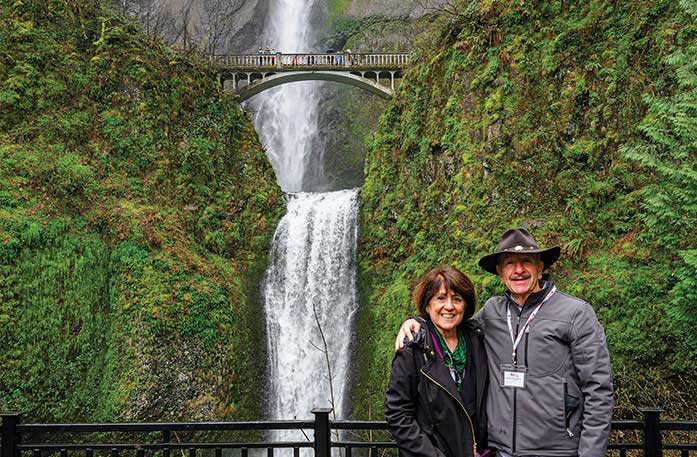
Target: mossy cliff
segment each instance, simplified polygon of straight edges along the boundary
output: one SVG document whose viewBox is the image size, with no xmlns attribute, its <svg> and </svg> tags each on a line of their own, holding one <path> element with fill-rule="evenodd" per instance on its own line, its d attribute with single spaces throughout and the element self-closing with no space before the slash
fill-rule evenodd
<svg viewBox="0 0 697 457">
<path fill-rule="evenodd" d="M 211 68 L 193 56 L 182 55 L 157 43 L 147 43 L 136 28 L 113 17 L 90 0 L 3 2 L 0 6 L 0 335 L 0 410 L 20 410 L 33 420 L 67 421 L 106 420 L 259 418 L 259 381 L 263 376 L 263 327 L 256 289 L 263 272 L 269 240 L 284 205 L 271 168 L 248 118 L 222 91 Z"/>
<path fill-rule="evenodd" d="M 411 52 L 415 46 L 414 37 L 430 36 L 429 32 L 438 28 L 438 22 L 434 20 L 434 14 L 426 14 L 422 2 L 409 0 L 405 1 L 379 0 L 333 0 L 328 3 L 329 9 L 326 27 L 322 40 L 325 48 L 356 52 Z M 367 150 L 365 140 L 377 123 L 379 116 L 389 105 L 385 100 L 354 87 L 342 84 L 327 84 L 322 89 L 326 102 L 319 105 L 319 119 L 323 130 L 322 141 L 324 148 L 324 172 L 330 189 L 357 187 L 363 184 L 364 158 Z M 390 85 L 389 80 L 384 80 L 384 84 Z"/>
<path fill-rule="evenodd" d="M 354 415 L 380 417 L 397 326 L 413 312 L 409 293 L 414 280 L 433 266 L 452 263 L 470 275 L 476 284 L 480 304 L 503 289 L 497 278 L 478 268 L 477 259 L 493 250 L 501 232 L 512 226 L 526 226 L 542 245 L 562 245 L 564 254 L 552 270 L 560 289 L 591 302 L 607 332 L 616 386 L 616 417 L 636 417 L 638 406 L 659 406 L 667 409 L 667 416 L 694 420 L 697 407 L 695 325 L 697 321 L 697 246 L 693 232 L 697 216 L 696 127 L 697 10 L 691 1 L 655 0 L 605 2 L 476 0 L 451 2 L 456 6 L 434 47 L 418 50 L 417 63 L 404 78 L 394 104 L 382 117 L 366 156 L 366 179 L 361 194 L 361 240 L 359 256 L 362 309 L 356 327 L 357 339 Z"/>
</svg>

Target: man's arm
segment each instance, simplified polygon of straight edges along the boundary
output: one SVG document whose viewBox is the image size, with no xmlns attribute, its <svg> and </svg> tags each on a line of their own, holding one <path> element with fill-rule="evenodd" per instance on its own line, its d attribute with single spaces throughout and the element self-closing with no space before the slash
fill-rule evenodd
<svg viewBox="0 0 697 457">
<path fill-rule="evenodd" d="M 395 353 L 405 347 L 405 338 L 410 341 L 414 341 L 414 334 L 417 334 L 421 329 L 421 324 L 416 318 L 410 318 L 403 322 L 399 330 L 395 340 Z M 473 315 L 471 319 L 477 322 L 481 327 L 484 323 L 483 313 L 485 308 L 482 308 L 481 310 Z"/>
<path fill-rule="evenodd" d="M 415 340 L 413 334 L 417 334 L 421 328 L 421 323 L 413 318 L 411 318 L 404 321 L 401 326 L 397 335 L 395 342 L 395 352 L 396 352 L 404 348 L 405 346 L 404 342 L 405 338 L 411 341 Z"/>
<path fill-rule="evenodd" d="M 595 313 L 589 304 L 584 303 L 579 309 L 572 323 L 571 340 L 570 344 L 573 361 L 580 381 L 580 388 L 583 395 L 584 406 L 583 421 L 578 452 L 579 457 L 596 457 L 605 455 L 608 444 L 613 403 L 613 390 L 610 360 L 604 330 L 598 321 Z"/>
</svg>

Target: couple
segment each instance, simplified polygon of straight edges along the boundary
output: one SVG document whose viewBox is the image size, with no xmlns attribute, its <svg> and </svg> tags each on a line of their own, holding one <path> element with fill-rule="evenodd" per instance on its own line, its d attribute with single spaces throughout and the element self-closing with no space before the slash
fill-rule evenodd
<svg viewBox="0 0 697 457">
<path fill-rule="evenodd" d="M 474 315 L 475 297 L 472 282 L 454 267 L 434 269 L 422 277 L 414 290 L 412 298 L 420 317 L 404 322 L 397 338 L 395 355 L 385 401 L 385 417 L 403 456 L 464 457 L 487 454 L 491 450 L 504 457 L 530 456 L 549 457 L 564 456 L 603 457 L 607 447 L 612 412 L 613 396 L 610 362 L 604 332 L 591 306 L 586 302 L 558 291 L 551 276 L 542 272 L 559 259 L 560 247 L 541 249 L 526 229 L 516 228 L 504 232 L 495 252 L 480 259 L 479 267 L 499 277 L 507 289 L 505 295 L 491 297 L 478 313 Z"/>
</svg>

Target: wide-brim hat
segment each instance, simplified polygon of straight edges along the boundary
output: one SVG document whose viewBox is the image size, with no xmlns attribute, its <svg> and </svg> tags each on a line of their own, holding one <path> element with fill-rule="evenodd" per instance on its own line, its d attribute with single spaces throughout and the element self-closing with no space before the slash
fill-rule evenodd
<svg viewBox="0 0 697 457">
<path fill-rule="evenodd" d="M 482 257 L 479 261 L 479 266 L 488 272 L 498 275 L 496 268 L 499 256 L 506 253 L 523 254 L 539 254 L 540 258 L 544 265 L 543 271 L 556 262 L 560 254 L 560 247 L 556 246 L 547 248 L 539 248 L 534 238 L 526 229 L 520 228 L 515 228 L 506 231 L 502 236 L 498 244 L 496 252 Z"/>
</svg>

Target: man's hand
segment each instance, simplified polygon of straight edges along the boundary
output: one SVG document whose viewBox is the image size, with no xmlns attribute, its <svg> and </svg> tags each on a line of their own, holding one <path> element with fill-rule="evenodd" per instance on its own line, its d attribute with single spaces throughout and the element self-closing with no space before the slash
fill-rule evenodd
<svg viewBox="0 0 697 457">
<path fill-rule="evenodd" d="M 414 319 L 408 319 L 402 323 L 399 332 L 395 341 L 395 352 L 404 348 L 404 340 L 406 337 L 409 341 L 413 341 L 414 337 L 412 333 L 418 333 L 421 328 L 421 324 Z"/>
</svg>

